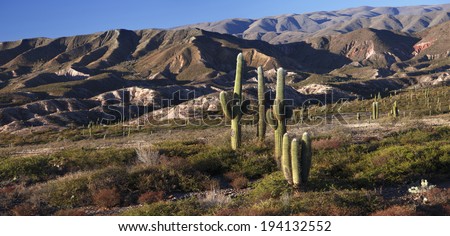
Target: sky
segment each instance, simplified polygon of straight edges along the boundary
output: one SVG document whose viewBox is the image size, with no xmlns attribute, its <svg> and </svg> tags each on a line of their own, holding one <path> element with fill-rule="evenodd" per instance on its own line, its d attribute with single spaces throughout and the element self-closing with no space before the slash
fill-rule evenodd
<svg viewBox="0 0 450 236">
<path fill-rule="evenodd" d="M 362 6 L 398 6 L 429 5 L 450 3 L 449 0 L 345 0 L 338 1 L 334 0 L 193 0 L 76 0 L 69 1 L 58 0 L 0 0 L 0 42 L 17 40 L 25 38 L 42 37 L 54 38 L 58 37 L 92 33 L 114 29 L 128 29 L 133 30 L 155 28 L 168 28 L 195 23 L 215 21 L 232 18 L 259 18 L 267 16 L 295 13 L 304 13 L 318 11 L 327 11 Z"/>
</svg>

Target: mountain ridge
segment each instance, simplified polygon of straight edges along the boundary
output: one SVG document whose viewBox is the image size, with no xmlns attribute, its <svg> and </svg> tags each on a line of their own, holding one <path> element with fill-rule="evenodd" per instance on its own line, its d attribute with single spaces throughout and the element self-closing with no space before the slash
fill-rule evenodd
<svg viewBox="0 0 450 236">
<path fill-rule="evenodd" d="M 208 22 L 176 27 L 176 29 L 185 28 L 200 28 L 208 31 L 231 34 L 242 38 L 263 40 L 274 44 L 294 42 L 302 41 L 307 38 L 314 37 L 326 36 L 351 32 L 357 29 L 366 28 L 385 29 L 410 33 L 414 33 L 450 20 L 450 4 L 443 4 L 439 5 L 429 5 L 398 7 L 374 7 L 366 6 L 333 11 L 322 11 L 299 14 L 287 14 L 265 17 L 257 19 L 247 19 L 243 18 L 229 19 L 213 22 Z"/>
</svg>

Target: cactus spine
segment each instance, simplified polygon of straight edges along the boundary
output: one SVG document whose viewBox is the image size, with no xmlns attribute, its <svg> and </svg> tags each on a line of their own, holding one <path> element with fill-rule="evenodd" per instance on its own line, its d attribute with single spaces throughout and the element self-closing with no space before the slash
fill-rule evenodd
<svg viewBox="0 0 450 236">
<path fill-rule="evenodd" d="M 242 85 L 241 81 L 242 73 L 243 56 L 241 52 L 237 57 L 236 75 L 235 79 L 234 92 L 220 92 L 220 101 L 224 115 L 231 120 L 231 146 L 234 151 L 239 148 L 241 144 L 241 131 L 240 120 L 242 116 L 243 107 L 242 96 Z"/>
<path fill-rule="evenodd" d="M 260 65 L 260 67 L 258 67 L 258 115 L 258 126 L 257 135 L 260 141 L 264 141 L 266 132 L 266 123 L 265 118 L 266 114 L 265 105 L 265 87 L 264 80 L 263 69 Z"/>
<path fill-rule="evenodd" d="M 275 158 L 278 164 L 280 162 L 283 137 L 284 133 L 286 133 L 286 125 L 287 111 L 285 105 L 284 91 L 285 81 L 285 72 L 283 68 L 279 68 L 277 72 L 277 78 L 276 97 L 272 109 L 266 112 L 266 118 L 269 124 L 275 131 Z"/>
</svg>

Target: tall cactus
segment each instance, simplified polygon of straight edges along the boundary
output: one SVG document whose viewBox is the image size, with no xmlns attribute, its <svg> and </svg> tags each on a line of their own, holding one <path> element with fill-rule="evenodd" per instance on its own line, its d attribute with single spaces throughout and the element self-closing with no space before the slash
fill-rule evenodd
<svg viewBox="0 0 450 236">
<path fill-rule="evenodd" d="M 372 105 L 372 119 L 375 120 L 379 118 L 379 104 L 376 100 L 376 102 L 373 102 Z"/>
<path fill-rule="evenodd" d="M 257 135 L 260 141 L 264 141 L 266 132 L 266 123 L 265 118 L 266 114 L 265 105 L 265 85 L 264 80 L 263 69 L 260 65 L 258 68 L 258 121 L 258 126 Z"/>
<path fill-rule="evenodd" d="M 393 117 L 396 118 L 399 116 L 399 112 L 397 104 L 397 101 L 395 101 L 393 105 L 392 112 Z"/>
<path fill-rule="evenodd" d="M 305 184 L 308 182 L 312 159 L 311 140 L 309 135 L 306 131 L 302 137 L 301 146 L 295 137 L 291 142 L 287 133 L 283 135 L 283 140 L 281 168 L 285 177 L 289 184 L 292 184 L 294 188 L 298 189 L 300 187 L 300 183 Z"/>
<path fill-rule="evenodd" d="M 309 175 L 312 162 L 312 144 L 311 139 L 309 133 L 305 132 L 302 136 L 302 140 L 301 145 L 302 145 L 301 150 L 301 163 L 300 165 L 301 169 L 301 182 L 303 183 L 307 183 Z"/>
<path fill-rule="evenodd" d="M 272 108 L 266 112 L 266 119 L 269 124 L 275 131 L 275 158 L 278 164 L 280 162 L 283 137 L 284 133 L 286 133 L 286 119 L 290 117 L 292 114 L 286 107 L 286 103 L 284 95 L 285 77 L 285 72 L 283 68 L 279 68 L 277 72 L 277 78 L 276 97 Z"/>
<path fill-rule="evenodd" d="M 241 144 L 241 130 L 240 121 L 244 110 L 246 106 L 242 99 L 242 72 L 243 56 L 241 52 L 237 57 L 236 75 L 235 79 L 234 92 L 224 92 L 224 91 L 220 93 L 220 101 L 223 112 L 225 116 L 231 120 L 231 146 L 234 151 L 239 148 Z"/>
</svg>

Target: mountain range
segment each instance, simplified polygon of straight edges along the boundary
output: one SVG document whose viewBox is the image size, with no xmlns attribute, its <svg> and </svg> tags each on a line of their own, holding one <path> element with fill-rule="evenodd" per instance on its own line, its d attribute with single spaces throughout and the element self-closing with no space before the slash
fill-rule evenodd
<svg viewBox="0 0 450 236">
<path fill-rule="evenodd" d="M 294 42 L 302 41 L 308 38 L 325 36 L 348 33 L 363 28 L 369 28 L 409 33 L 419 32 L 427 28 L 435 26 L 450 19 L 450 4 L 442 4 L 444 5 L 424 6 L 394 7 L 373 7 L 365 6 L 335 11 L 324 11 L 301 14 L 290 14 L 270 17 L 266 17 L 259 19 L 229 19 L 216 22 L 203 23 L 185 26 L 180 28 L 200 28 L 209 31 L 230 34 L 246 39 L 255 40 L 263 40 L 274 44 Z"/>
<path fill-rule="evenodd" d="M 104 105 L 124 106 L 125 94 L 130 94 L 130 103 L 151 108 L 146 112 L 161 113 L 161 108 L 170 107 L 168 113 L 161 118 L 188 118 L 194 105 L 206 110 L 218 111 L 217 96 L 219 91 L 230 89 L 233 85 L 236 54 L 242 51 L 246 63 L 244 89 L 248 97 L 256 96 L 256 68 L 261 65 L 264 69 L 269 91 L 273 91 L 276 67 L 284 67 L 288 72 L 287 97 L 293 99 L 298 106 L 309 97 L 315 97 L 330 89 L 340 96 L 349 98 L 366 97 L 373 93 L 417 86 L 428 86 L 449 83 L 450 47 L 448 40 L 450 33 L 450 4 L 445 5 L 389 8 L 362 7 L 338 11 L 278 16 L 255 20 L 245 19 L 236 19 L 186 26 L 168 30 L 153 29 L 132 31 L 123 29 L 54 39 L 38 38 L 0 43 L 0 131 L 19 132 L 25 127 L 60 128 L 70 125 L 83 125 L 105 118 Z M 143 114 L 139 107 L 131 111 L 130 119 Z M 173 108 L 184 113 L 178 116 L 173 115 Z"/>
</svg>

